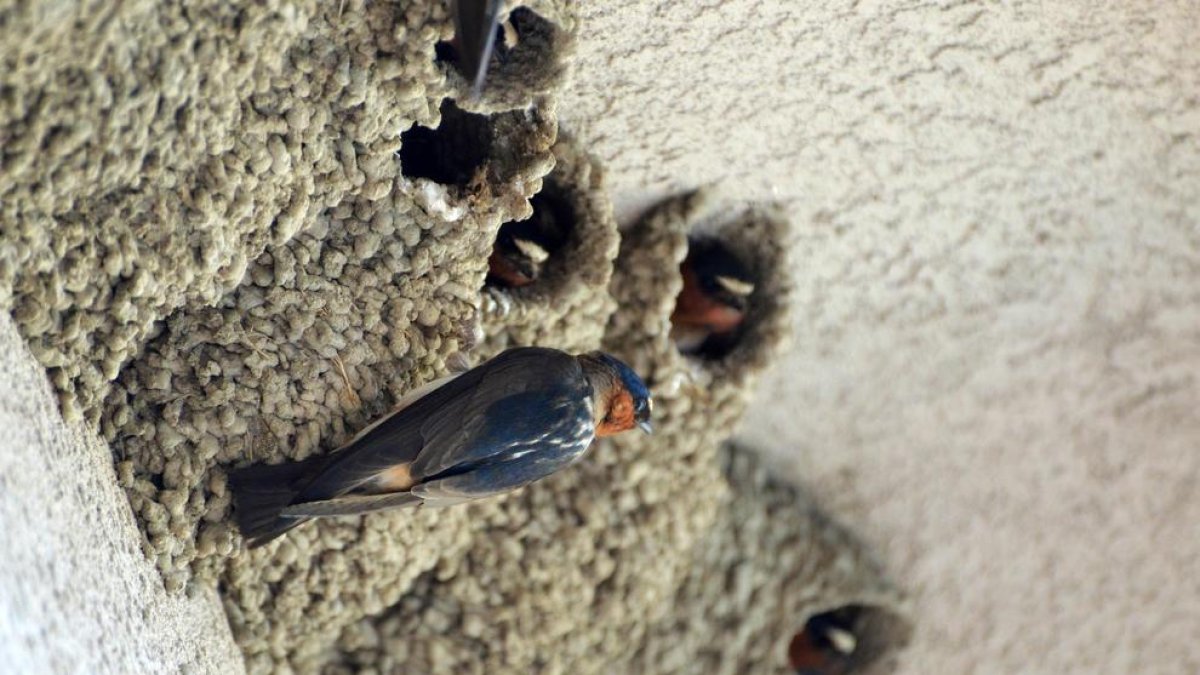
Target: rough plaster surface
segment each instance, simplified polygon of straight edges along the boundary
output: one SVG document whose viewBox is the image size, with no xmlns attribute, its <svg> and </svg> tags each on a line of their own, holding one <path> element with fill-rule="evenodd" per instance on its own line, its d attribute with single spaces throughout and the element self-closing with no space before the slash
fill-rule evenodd
<svg viewBox="0 0 1200 675">
<path fill-rule="evenodd" d="M 111 673 L 244 672 L 215 591 L 203 589 L 192 597 L 167 594 L 153 564 L 141 553 L 140 536 L 125 493 L 117 485 L 108 446 L 80 424 L 64 424 L 43 369 L 38 367 L 7 314 L 0 314 L 0 445 L 0 520 L 4 525 L 5 554 L 0 557 L 0 661 L 9 673 Z"/>
<path fill-rule="evenodd" d="M 744 0 L 680 3 L 649 1 L 585 5 L 575 84 L 561 104 L 566 122 L 608 165 L 619 217 L 624 221 L 664 193 L 714 181 L 745 198 L 783 200 L 796 222 L 796 346 L 765 385 L 743 435 L 773 453 L 826 507 L 865 536 L 916 595 L 918 630 L 901 672 L 1176 673 L 1200 670 L 1200 557 L 1197 441 L 1200 433 L 1200 67 L 1200 7 L 1193 2 L 779 2 Z"/>
</svg>

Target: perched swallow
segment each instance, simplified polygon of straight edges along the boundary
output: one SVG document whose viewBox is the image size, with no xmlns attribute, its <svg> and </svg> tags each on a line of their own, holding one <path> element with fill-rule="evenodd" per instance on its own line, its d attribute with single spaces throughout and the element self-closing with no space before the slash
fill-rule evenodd
<svg viewBox="0 0 1200 675">
<path fill-rule="evenodd" d="M 357 514 L 404 506 L 447 506 L 511 491 L 554 473 L 580 457 L 596 436 L 610 436 L 638 426 L 649 434 L 652 399 L 644 383 L 626 364 L 600 351 L 574 355 L 547 348 L 525 347 L 508 350 L 472 370 L 427 384 L 403 398 L 389 415 L 371 425 L 336 452 L 297 462 L 240 468 L 230 473 L 238 526 L 253 548 L 263 544 L 311 518 Z"/>
<path fill-rule="evenodd" d="M 489 64 L 496 47 L 496 35 L 500 32 L 505 43 L 511 39 L 515 42 L 515 30 L 500 27 L 500 13 L 504 0 L 452 0 L 452 9 L 454 16 L 456 34 L 454 40 L 459 62 L 472 86 L 472 95 L 477 97 L 482 90 Z"/>
<path fill-rule="evenodd" d="M 795 634 L 788 646 L 788 661 L 795 675 L 841 675 L 846 672 L 857 647 L 857 639 L 852 629 L 854 614 L 843 609 L 816 615 L 807 621 L 803 630 Z"/>
<path fill-rule="evenodd" d="M 533 214 L 529 219 L 522 221 L 510 221 L 501 226 L 492 252 L 488 260 L 489 268 L 487 283 L 498 287 L 519 288 L 531 284 L 539 279 L 549 258 L 566 242 L 567 234 L 563 225 L 573 220 L 569 205 L 552 194 L 552 188 L 546 188 L 531 199 Z"/>
<path fill-rule="evenodd" d="M 731 347 L 735 340 L 755 284 L 749 270 L 718 241 L 710 239 L 689 239 L 689 251 L 680 268 L 683 285 L 671 317 L 672 326 L 671 337 L 682 352 L 691 354 L 722 352 Z"/>
</svg>

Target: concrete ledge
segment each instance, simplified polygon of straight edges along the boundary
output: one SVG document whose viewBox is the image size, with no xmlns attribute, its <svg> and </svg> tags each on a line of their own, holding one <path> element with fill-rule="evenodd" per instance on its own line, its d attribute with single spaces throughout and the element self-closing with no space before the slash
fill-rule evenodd
<svg viewBox="0 0 1200 675">
<path fill-rule="evenodd" d="M 113 673 L 244 672 L 241 656 L 234 644 L 215 591 L 205 588 L 191 596 L 168 596 L 152 563 L 140 552 L 140 537 L 125 493 L 118 487 L 109 448 L 83 425 L 64 423 L 44 372 L 23 343 L 7 313 L 0 313 L 0 486 L 0 528 L 6 545 L 0 559 L 0 661 L 8 673 Z"/>
</svg>

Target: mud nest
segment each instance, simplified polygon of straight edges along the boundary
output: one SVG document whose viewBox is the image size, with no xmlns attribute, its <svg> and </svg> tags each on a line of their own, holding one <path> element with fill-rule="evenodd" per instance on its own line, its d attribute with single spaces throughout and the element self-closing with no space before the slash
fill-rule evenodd
<svg viewBox="0 0 1200 675">
<path fill-rule="evenodd" d="M 609 290 L 619 310 L 612 314 L 601 344 L 649 378 L 655 399 L 655 433 L 653 437 L 624 436 L 598 444 L 574 467 L 502 501 L 477 510 L 481 528 L 463 555 L 419 579 L 413 590 L 383 616 L 367 619 L 344 631 L 339 644 L 341 655 L 330 672 L 391 672 L 399 668 L 425 672 L 499 672 L 600 673 L 628 659 L 630 647 L 647 640 L 649 627 L 671 615 L 674 597 L 691 568 L 690 553 L 718 521 L 721 506 L 729 495 L 717 458 L 718 441 L 728 435 L 745 407 L 749 388 L 782 347 L 788 316 L 788 270 L 781 242 L 787 223 L 775 214 L 754 209 L 725 214 L 704 194 L 698 193 L 664 203 L 624 235 Z M 678 268 L 687 251 L 688 235 L 697 226 L 713 233 L 759 270 L 759 293 L 750 308 L 744 338 L 719 362 L 681 356 L 670 339 L 669 317 L 682 284 Z"/>
<path fill-rule="evenodd" d="M 675 592 L 670 613 L 649 627 L 641 644 L 631 646 L 618 672 L 700 672 L 727 675 L 788 672 L 787 649 L 793 636 L 814 617 L 830 612 L 852 612 L 857 646 L 846 664 L 848 673 L 885 673 L 910 636 L 907 599 L 886 580 L 878 563 L 854 537 L 822 513 L 801 490 L 773 479 L 754 451 L 726 444 L 717 455 L 730 489 L 728 499 L 722 503 L 717 520 L 693 550 L 687 575 Z"/>
<path fill-rule="evenodd" d="M 471 102 L 451 59 L 437 58 L 453 25 L 443 0 L 237 5 L 206 0 L 170 6 L 144 1 L 49 10 L 24 6 L 4 12 L 0 38 L 0 300 L 51 377 L 66 417 L 87 419 L 110 442 L 121 481 L 167 589 L 216 583 L 250 670 L 469 672 L 596 672 L 631 659 L 630 644 L 648 668 L 671 600 L 690 584 L 693 553 L 720 523 L 730 493 L 716 454 L 744 408 L 750 387 L 781 349 L 787 318 L 786 222 L 779 214 L 753 209 L 715 210 L 703 193 L 670 200 L 620 238 L 604 190 L 602 169 L 569 137 L 558 138 L 556 92 L 562 85 L 576 28 L 574 7 L 564 0 L 535 0 L 510 15 L 519 42 L 497 63 L 485 97 Z M 226 473 L 233 466 L 304 457 L 336 448 L 411 389 L 447 373 L 447 359 L 462 354 L 475 363 L 517 343 L 580 351 L 601 346 L 629 361 L 655 389 L 657 435 L 600 443 L 572 469 L 511 496 L 461 508 L 388 513 L 315 522 L 260 550 L 247 552 L 231 523 Z M 719 359 L 699 360 L 678 353 L 669 339 L 669 321 L 689 232 L 698 228 L 718 236 L 761 273 L 739 342 Z M 535 284 L 507 289 L 486 285 L 487 261 L 502 225 L 532 217 L 547 218 L 563 233 Z"/>
</svg>

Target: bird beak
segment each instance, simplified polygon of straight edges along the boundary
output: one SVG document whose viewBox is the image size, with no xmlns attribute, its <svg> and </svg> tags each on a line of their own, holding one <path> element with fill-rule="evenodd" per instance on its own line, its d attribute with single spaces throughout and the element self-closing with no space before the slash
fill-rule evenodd
<svg viewBox="0 0 1200 675">
<path fill-rule="evenodd" d="M 637 426 L 641 429 L 647 434 L 652 434 L 653 430 L 653 426 L 649 420 L 638 422 Z"/>
</svg>

